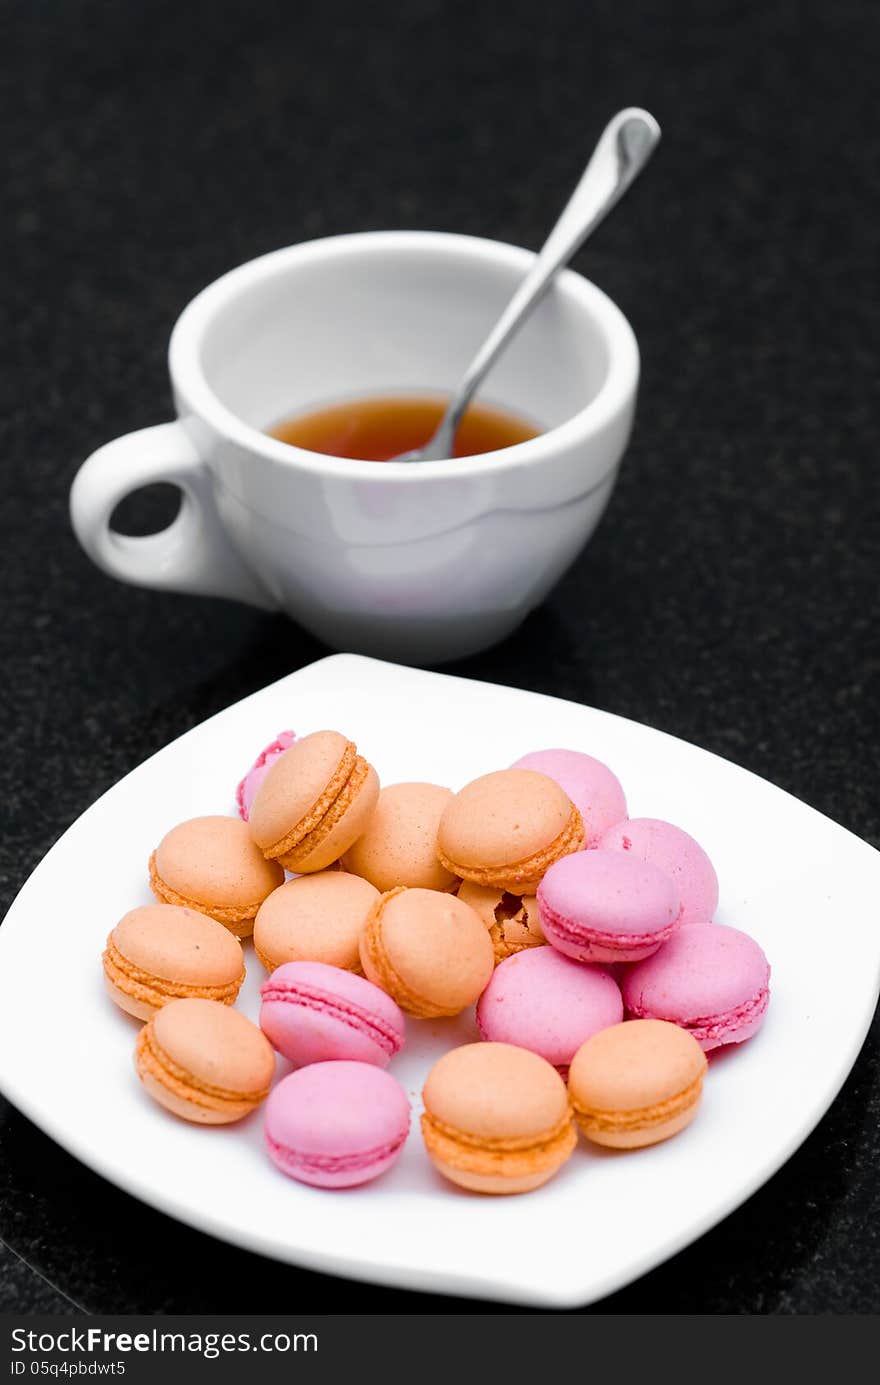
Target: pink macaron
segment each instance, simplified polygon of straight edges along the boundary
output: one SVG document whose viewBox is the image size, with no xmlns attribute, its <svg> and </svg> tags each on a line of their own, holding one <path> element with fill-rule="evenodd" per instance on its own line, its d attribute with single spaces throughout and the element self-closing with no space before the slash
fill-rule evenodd
<svg viewBox="0 0 880 1385">
<path fill-rule="evenodd" d="M 670 876 L 657 867 L 628 853 L 592 849 L 567 856 L 549 868 L 537 892 L 541 923 L 547 941 L 562 952 L 580 962 L 633 962 L 652 955 L 673 933 L 679 918 L 681 900 Z"/>
<path fill-rule="evenodd" d="M 365 978 L 327 963 L 300 961 L 281 964 L 261 986 L 260 1026 L 275 1048 L 297 1067 L 332 1060 L 350 1060 L 384 1067 L 401 1048 L 405 1039 L 404 1015 L 390 996 Z"/>
<path fill-rule="evenodd" d="M 512 768 L 538 771 L 555 780 L 579 810 L 583 820 L 587 848 L 596 845 L 599 837 L 606 829 L 626 818 L 627 806 L 623 789 L 617 778 L 604 763 L 582 752 L 563 749 L 549 749 L 529 753 L 517 761 Z"/>
<path fill-rule="evenodd" d="M 240 817 L 245 821 L 249 820 L 251 806 L 258 790 L 273 764 L 296 739 L 295 732 L 286 730 L 279 733 L 275 740 L 262 751 L 237 787 L 236 800 Z"/>
<path fill-rule="evenodd" d="M 539 1054 L 565 1075 L 575 1053 L 590 1036 L 623 1020 L 623 1003 L 618 984 L 603 967 L 585 965 L 546 945 L 516 953 L 499 964 L 477 1006 L 477 1021 L 482 1039 L 516 1045 Z"/>
<path fill-rule="evenodd" d="M 670 1021 L 688 1030 L 705 1051 L 749 1039 L 761 1026 L 768 1006 L 770 968 L 766 957 L 756 940 L 738 930 L 718 924 L 708 928 L 699 925 L 680 928 L 657 954 L 627 969 L 621 982 L 626 1011 L 630 1018 L 652 1018 Z"/>
<path fill-rule="evenodd" d="M 346 1061 L 316 1063 L 289 1074 L 273 1089 L 266 1104 L 265 1137 L 269 1156 L 283 1173 L 302 1182 L 324 1188 L 350 1187 L 372 1180 L 391 1167 L 400 1154 L 409 1132 L 410 1106 L 404 1090 L 390 1074 L 370 1064 Z"/>
<path fill-rule="evenodd" d="M 597 844 L 600 849 L 632 852 L 636 856 L 659 867 L 673 878 L 681 899 L 681 925 L 712 922 L 718 904 L 719 888 L 717 875 L 710 859 L 698 842 L 684 830 L 665 821 L 647 818 L 638 818 L 619 823 L 603 833 Z"/>
</svg>

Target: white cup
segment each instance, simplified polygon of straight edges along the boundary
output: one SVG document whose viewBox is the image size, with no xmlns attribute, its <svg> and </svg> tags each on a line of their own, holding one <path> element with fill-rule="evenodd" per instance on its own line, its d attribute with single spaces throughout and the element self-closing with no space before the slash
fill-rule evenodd
<svg viewBox="0 0 880 1385">
<path fill-rule="evenodd" d="M 599 289 L 571 270 L 563 274 L 496 365 L 480 397 L 526 417 L 546 431 L 526 443 L 473 458 L 412 464 L 333 459 L 284 444 L 261 431 L 298 410 L 368 394 L 450 390 L 531 263 L 530 252 L 501 243 L 442 233 L 370 232 L 298 244 L 244 264 L 205 288 L 183 312 L 170 337 L 169 364 L 178 420 L 129 434 L 100 448 L 82 465 L 71 490 L 71 522 L 87 555 L 111 576 L 134 585 L 225 597 L 285 612 L 332 646 L 415 663 L 434 663 L 475 652 L 505 637 L 539 603 L 585 545 L 607 504 L 632 424 L 639 370 L 637 343 L 625 317 Z M 146 537 L 127 537 L 110 528 L 114 508 L 131 491 L 162 480 L 182 490 L 181 510 L 168 529 Z"/>
</svg>

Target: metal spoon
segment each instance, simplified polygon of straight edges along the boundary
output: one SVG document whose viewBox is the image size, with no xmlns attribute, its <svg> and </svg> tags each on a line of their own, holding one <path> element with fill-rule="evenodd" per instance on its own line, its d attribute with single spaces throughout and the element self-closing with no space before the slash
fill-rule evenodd
<svg viewBox="0 0 880 1385">
<path fill-rule="evenodd" d="M 559 270 L 564 267 L 625 193 L 647 163 L 660 138 L 660 125 L 646 110 L 629 107 L 614 116 L 602 134 L 581 179 L 526 276 L 464 374 L 435 433 L 423 447 L 397 456 L 394 461 L 413 462 L 451 458 L 456 430 L 476 390 L 514 333 L 546 292 Z"/>
</svg>

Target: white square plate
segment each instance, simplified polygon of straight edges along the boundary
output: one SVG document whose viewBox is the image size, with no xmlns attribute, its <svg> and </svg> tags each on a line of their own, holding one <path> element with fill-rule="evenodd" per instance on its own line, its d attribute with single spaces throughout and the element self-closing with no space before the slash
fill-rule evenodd
<svg viewBox="0 0 880 1385">
<path fill-rule="evenodd" d="M 734 1209 L 779 1168 L 816 1125 L 847 1076 L 867 1032 L 880 986 L 880 854 L 807 806 L 731 763 L 644 726 L 552 698 L 341 654 L 298 671 L 191 730 L 136 769 L 88 809 L 49 852 L 18 895 L 0 931 L 0 1085 L 12 1102 L 71 1153 L 116 1184 L 174 1217 L 235 1244 L 300 1265 L 393 1285 L 556 1307 L 583 1305 L 619 1288 L 690 1242 Z M 765 1027 L 751 1043 L 711 1058 L 703 1105 L 694 1126 L 667 1143 L 636 1153 L 604 1153 L 583 1143 L 555 1180 L 527 1196 L 495 1199 L 459 1192 L 435 1174 L 423 1150 L 417 1120 L 420 1087 L 429 1065 L 447 1046 L 477 1038 L 472 1014 L 453 1021 L 409 1022 L 409 1045 L 391 1067 L 413 1098 L 414 1128 L 398 1165 L 370 1187 L 344 1192 L 316 1191 L 283 1178 L 264 1155 L 259 1112 L 238 1126 L 200 1130 L 165 1114 L 143 1093 L 131 1069 L 136 1026 L 104 996 L 99 958 L 108 932 L 125 910 L 150 900 L 146 868 L 149 852 L 173 823 L 198 814 L 234 812 L 234 784 L 262 746 L 288 725 L 301 734 L 328 726 L 343 729 L 376 766 L 383 782 L 422 778 L 456 787 L 533 749 L 557 744 L 582 749 L 608 762 L 624 783 L 631 815 L 664 817 L 692 831 L 712 856 L 722 884 L 718 919 L 752 932 L 770 957 L 772 998 Z M 248 946 L 248 978 L 239 1004 L 256 1019 L 261 969 Z"/>
</svg>

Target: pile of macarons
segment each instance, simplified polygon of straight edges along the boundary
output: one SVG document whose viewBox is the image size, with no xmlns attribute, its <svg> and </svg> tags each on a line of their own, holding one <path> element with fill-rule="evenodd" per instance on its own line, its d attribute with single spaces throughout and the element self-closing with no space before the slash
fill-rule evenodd
<svg viewBox="0 0 880 1385">
<path fill-rule="evenodd" d="M 623 788 L 606 764 L 576 750 L 545 750 L 472 781 L 458 792 L 428 783 L 380 784 L 375 769 L 344 734 L 324 730 L 300 738 L 285 730 L 259 756 L 236 790 L 238 815 L 195 818 L 171 828 L 149 856 L 149 882 L 157 903 L 130 910 L 111 930 L 102 959 L 106 989 L 115 1003 L 143 1023 L 135 1044 L 135 1068 L 146 1091 L 175 1117 L 211 1126 L 241 1120 L 265 1102 L 265 1149 L 281 1172 L 313 1186 L 336 1188 L 365 1183 L 394 1165 L 410 1132 L 410 1099 L 388 1068 L 406 1043 L 407 1025 L 474 1012 L 480 1041 L 451 1047 L 430 1070 L 423 1089 L 422 1136 L 430 1161 L 450 1182 L 477 1192 L 512 1193 L 538 1188 L 571 1157 L 580 1131 L 594 1144 L 629 1150 L 665 1140 L 690 1124 L 699 1107 L 709 1051 L 749 1039 L 761 1027 L 769 997 L 769 964 L 756 940 L 714 920 L 719 892 L 713 863 L 692 836 L 668 822 L 628 816 Z M 235 1008 L 245 973 L 244 941 L 265 973 L 258 1024 Z"/>
</svg>

